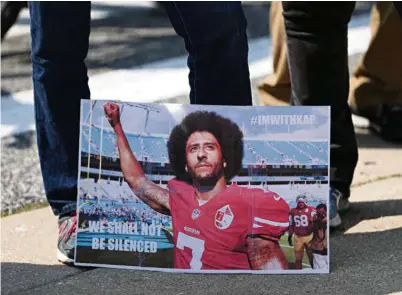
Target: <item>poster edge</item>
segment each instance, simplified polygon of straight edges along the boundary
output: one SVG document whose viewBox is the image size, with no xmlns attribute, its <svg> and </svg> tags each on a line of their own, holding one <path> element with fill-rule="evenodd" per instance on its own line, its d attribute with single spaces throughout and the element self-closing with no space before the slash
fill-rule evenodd
<svg viewBox="0 0 402 295">
<path fill-rule="evenodd" d="M 300 270 L 202 270 L 180 269 L 171 268 L 151 267 L 131 266 L 123 265 L 103 264 L 81 263 L 77 262 L 74 266 L 87 267 L 105 268 L 114 269 L 120 269 L 131 270 L 144 271 L 155 272 L 168 273 L 191 274 L 214 274 L 231 275 L 242 274 L 265 275 L 291 275 L 328 274 L 330 273 L 329 268 L 322 270 L 307 269 L 304 271 L 300 272 Z"/>
<path fill-rule="evenodd" d="M 146 271 L 178 273 L 217 274 L 290 274 L 329 274 L 330 272 L 331 259 L 330 250 L 330 235 L 328 235 L 328 268 L 319 271 L 311 269 L 301 272 L 298 270 L 243 270 L 199 270 L 201 271 L 169 268 L 144 267 L 136 266 L 113 265 L 105 264 L 100 264 L 80 263 L 76 261 L 78 245 L 78 238 L 75 242 L 74 257 L 74 265 L 79 266 L 108 268 L 119 269 L 128 269 Z M 78 170 L 77 181 L 80 182 L 81 168 L 81 149 L 83 114 L 83 105 L 88 101 L 96 103 L 96 101 L 106 101 L 101 99 L 89 100 L 85 99 L 81 99 L 80 112 L 80 130 L 79 143 Z M 330 186 L 330 148 L 331 136 L 330 132 L 331 128 L 331 107 L 327 105 L 328 117 L 328 160 L 328 189 Z M 149 102 L 143 104 L 156 105 L 184 105 L 177 103 Z M 79 206 L 79 193 L 77 189 L 77 200 L 76 204 L 78 212 Z M 327 195 L 327 204 L 329 209 L 330 201 L 329 192 Z M 211 107 L 214 105 L 204 105 L 207 107 Z M 328 222 L 327 227 L 329 233 L 329 224 Z M 118 100 L 123 103 L 129 102 Z M 309 108 L 314 108 L 314 106 L 309 106 Z M 79 221 L 79 216 L 77 216 L 77 221 Z M 223 108 L 228 106 L 219 106 Z M 253 108 L 258 106 L 249 106 Z M 191 107 L 192 105 L 185 104 Z"/>
</svg>

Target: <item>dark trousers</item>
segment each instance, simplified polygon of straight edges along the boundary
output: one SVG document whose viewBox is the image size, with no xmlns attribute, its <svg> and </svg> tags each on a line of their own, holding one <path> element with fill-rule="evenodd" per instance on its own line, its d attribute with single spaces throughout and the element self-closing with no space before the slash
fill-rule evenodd
<svg viewBox="0 0 402 295">
<path fill-rule="evenodd" d="M 400 1 L 393 1 L 395 8 L 397 11 L 401 19 L 402 22 L 402 2 Z"/>
<path fill-rule="evenodd" d="M 90 99 L 87 71 L 85 63 L 89 45 L 91 2 L 29 2 L 31 22 L 33 76 L 36 125 L 39 155 L 45 190 L 47 199 L 56 216 L 76 210 L 79 146 L 80 99 Z M 175 31 L 183 38 L 189 54 L 188 63 L 189 68 L 190 100 L 192 104 L 231 105 L 252 105 L 247 57 L 248 51 L 245 16 L 240 2 L 224 2 L 212 1 L 210 2 L 161 2 L 168 14 Z"/>
<path fill-rule="evenodd" d="M 347 41 L 347 26 L 355 6 L 355 2 L 282 2 L 287 42 L 289 70 L 292 88 L 291 99 L 293 105 L 331 105 L 331 185 L 348 195 L 358 157 L 358 152 L 354 129 L 348 104 L 349 84 Z"/>
</svg>

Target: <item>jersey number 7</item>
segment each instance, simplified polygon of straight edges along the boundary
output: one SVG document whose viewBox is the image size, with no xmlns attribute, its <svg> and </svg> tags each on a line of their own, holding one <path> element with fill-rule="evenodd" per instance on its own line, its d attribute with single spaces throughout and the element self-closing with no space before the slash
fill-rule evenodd
<svg viewBox="0 0 402 295">
<path fill-rule="evenodd" d="M 201 258 L 205 249 L 205 245 L 204 247 L 205 242 L 203 240 L 193 237 L 192 237 L 181 232 L 179 232 L 177 241 L 176 246 L 177 248 L 182 250 L 186 247 L 192 250 L 192 258 L 190 264 L 190 269 L 199 270 L 201 269 L 202 265 Z"/>
</svg>

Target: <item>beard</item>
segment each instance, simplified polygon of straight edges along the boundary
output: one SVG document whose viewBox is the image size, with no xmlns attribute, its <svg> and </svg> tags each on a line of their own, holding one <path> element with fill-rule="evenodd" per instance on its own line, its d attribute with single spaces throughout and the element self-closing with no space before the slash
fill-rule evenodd
<svg viewBox="0 0 402 295">
<path fill-rule="evenodd" d="M 218 180 L 223 176 L 224 176 L 224 172 L 223 165 L 220 164 L 218 169 L 214 169 L 212 173 L 208 175 L 204 176 L 195 174 L 195 171 L 189 168 L 188 173 L 191 179 L 192 179 L 192 183 L 196 185 L 198 190 L 201 192 L 206 192 L 212 190 L 215 186 Z"/>
</svg>

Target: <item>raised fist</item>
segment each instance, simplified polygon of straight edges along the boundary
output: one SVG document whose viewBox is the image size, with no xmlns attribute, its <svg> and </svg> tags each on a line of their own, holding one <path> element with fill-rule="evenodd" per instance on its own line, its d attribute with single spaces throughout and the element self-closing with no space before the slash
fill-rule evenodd
<svg viewBox="0 0 402 295">
<path fill-rule="evenodd" d="M 119 105 L 111 102 L 104 104 L 104 111 L 107 118 L 111 126 L 114 127 L 118 124 L 120 123 L 120 112 Z"/>
</svg>

